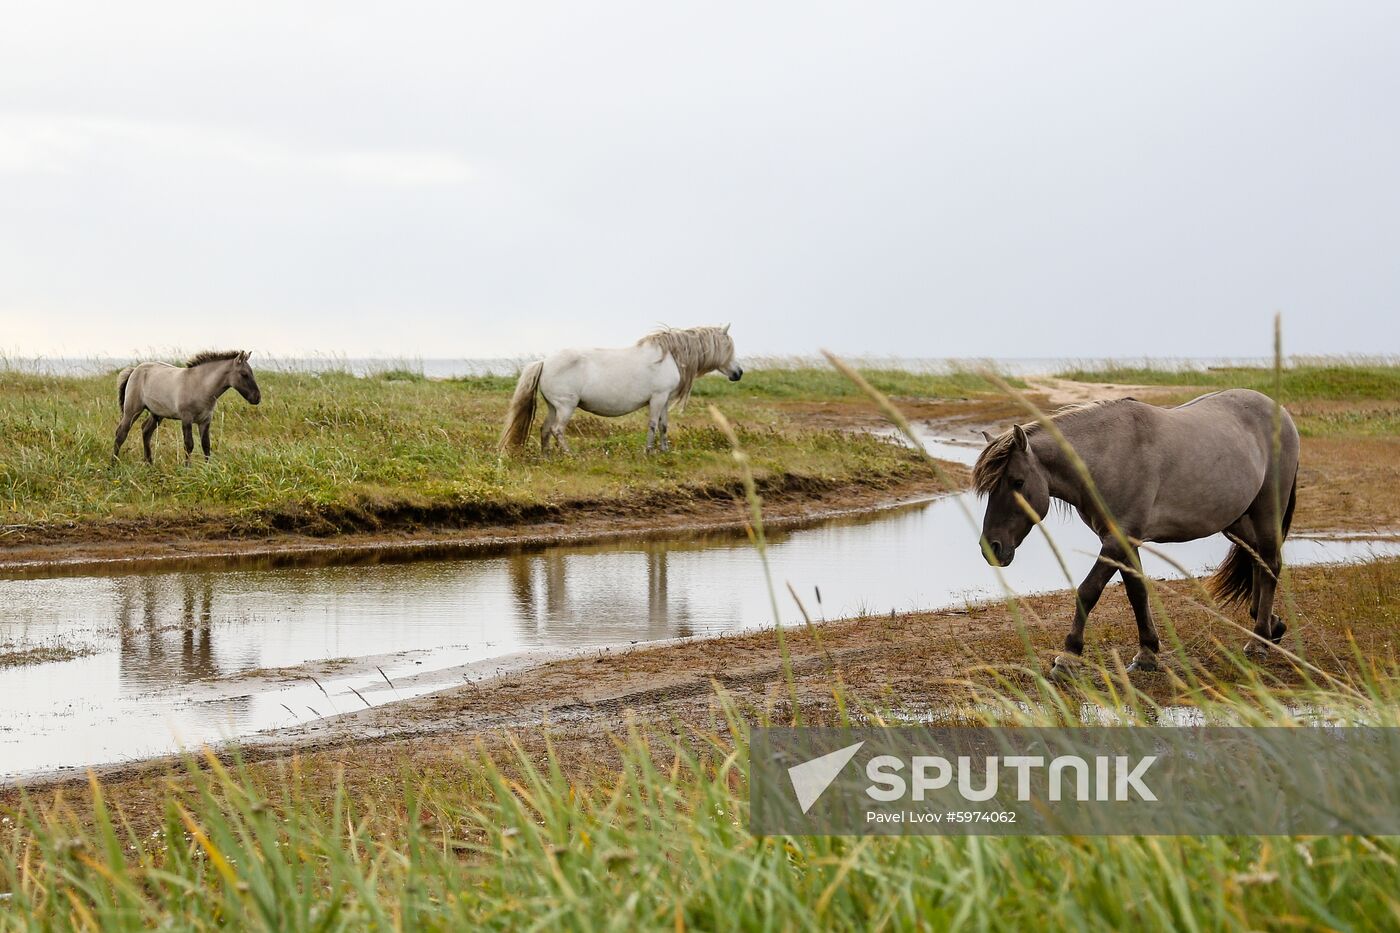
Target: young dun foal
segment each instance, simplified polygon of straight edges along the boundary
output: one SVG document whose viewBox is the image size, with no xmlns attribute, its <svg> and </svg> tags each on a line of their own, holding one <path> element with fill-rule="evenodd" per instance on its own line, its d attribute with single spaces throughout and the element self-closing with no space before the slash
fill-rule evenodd
<svg viewBox="0 0 1400 933">
<path fill-rule="evenodd" d="M 649 406 L 649 418 L 645 449 L 650 454 L 655 439 L 663 452 L 669 450 L 668 409 L 671 404 L 686 402 L 695 379 L 713 371 L 721 371 L 732 381 L 739 381 L 744 371 L 735 358 L 735 349 L 726 324 L 722 327 L 666 328 L 645 336 L 632 347 L 612 349 L 568 349 L 524 367 L 509 408 L 499 447 L 504 451 L 524 448 L 535 412 L 537 394 L 544 397 L 548 410 L 540 433 L 542 452 L 547 451 L 551 437 L 566 454 L 570 452 L 563 433 L 576 408 L 600 416 L 617 417 Z"/>
<path fill-rule="evenodd" d="M 1105 510 L 1117 523 L 1117 535 L 1082 475 L 1050 432 L 1035 424 L 1016 427 L 989 442 L 974 467 L 975 489 L 989 499 L 983 527 L 984 553 L 991 564 L 1010 565 L 1019 545 L 1048 510 L 1052 497 L 1070 505 L 1101 538 L 1099 560 L 1078 588 L 1076 614 L 1065 644 L 1068 655 L 1057 658 L 1051 675 L 1066 676 L 1083 650 L 1086 620 L 1107 584 L 1122 566 L 1140 567 L 1137 542 L 1182 542 L 1224 532 L 1235 544 L 1211 580 L 1215 596 L 1227 605 L 1249 599 L 1256 637 L 1245 647 L 1251 654 L 1281 640 L 1287 626 L 1272 612 L 1283 544 L 1294 510 L 1299 450 L 1299 436 L 1291 417 L 1282 409 L 1276 437 L 1274 401 L 1256 391 L 1236 389 L 1207 394 L 1170 410 L 1127 399 L 1071 407 L 1051 418 L 1085 466 Z M 1140 648 L 1130 670 L 1156 670 L 1159 638 L 1151 616 L 1146 585 L 1136 573 L 1122 572 L 1123 582 L 1138 625 Z"/>
<path fill-rule="evenodd" d="M 180 367 L 161 362 L 145 362 L 121 371 L 118 398 L 123 413 L 116 430 L 113 458 L 116 462 L 133 423 L 143 410 L 150 412 L 141 430 L 146 463 L 152 463 L 151 438 L 163 419 L 178 419 L 182 423 L 186 464 L 193 451 L 193 425 L 199 424 L 203 452 L 207 461 L 211 451 L 209 428 L 216 402 L 227 389 L 233 388 L 252 405 L 260 404 L 260 390 L 248 361 L 250 351 L 202 352 Z"/>
</svg>

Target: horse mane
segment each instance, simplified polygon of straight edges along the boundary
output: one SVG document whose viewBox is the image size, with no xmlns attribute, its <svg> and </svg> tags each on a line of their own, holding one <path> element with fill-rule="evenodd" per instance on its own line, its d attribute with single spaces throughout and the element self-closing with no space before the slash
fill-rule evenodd
<svg viewBox="0 0 1400 933">
<path fill-rule="evenodd" d="M 734 345 L 724 327 L 703 326 L 684 329 L 665 327 L 643 337 L 637 342 L 637 346 L 651 345 L 660 349 L 664 355 L 669 354 L 675 362 L 680 374 L 680 383 L 671 398 L 683 406 L 688 399 L 696 378 L 727 363 L 733 357 Z"/>
<path fill-rule="evenodd" d="M 980 496 L 990 495 L 995 489 L 1007 470 L 1014 447 L 1014 430 L 1009 429 L 988 443 L 979 456 L 973 468 L 973 483 L 975 492 Z M 1049 415 L 1049 419 L 1059 424 L 1086 412 L 1128 401 L 1135 401 L 1130 398 L 1096 400 L 1068 405 L 1057 409 Z M 1027 435 L 1035 435 L 1042 430 L 1043 425 L 1037 421 L 1020 425 Z"/>
<path fill-rule="evenodd" d="M 203 351 L 189 358 L 185 364 L 185 368 L 193 368 L 206 363 L 222 361 L 236 358 L 242 355 L 242 351 L 233 350 L 231 351 Z"/>
</svg>

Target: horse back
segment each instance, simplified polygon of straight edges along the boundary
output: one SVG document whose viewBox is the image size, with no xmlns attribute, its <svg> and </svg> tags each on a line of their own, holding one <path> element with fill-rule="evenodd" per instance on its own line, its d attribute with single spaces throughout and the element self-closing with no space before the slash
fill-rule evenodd
<svg viewBox="0 0 1400 933">
<path fill-rule="evenodd" d="M 1083 458 L 1105 504 L 1132 536 L 1155 541 L 1189 540 L 1217 532 L 1244 514 L 1261 491 L 1273 459 L 1273 401 L 1249 390 L 1228 390 L 1201 397 L 1176 408 L 1163 408 L 1128 399 L 1109 403 L 1064 425 L 1066 436 Z M 1296 470 L 1297 435 L 1285 413 L 1281 466 L 1288 477 Z"/>
<path fill-rule="evenodd" d="M 130 369 L 122 384 L 122 399 L 124 405 L 134 405 L 138 411 L 142 406 L 161 418 L 178 418 L 181 399 L 181 379 L 186 369 L 161 362 L 143 362 Z"/>
<path fill-rule="evenodd" d="M 1166 420 L 1197 438 L 1198 442 L 1228 449 L 1239 448 L 1253 450 L 1268 458 L 1274 455 L 1274 434 L 1276 409 L 1280 420 L 1281 455 L 1287 455 L 1291 449 L 1296 456 L 1297 431 L 1289 413 L 1264 394 L 1248 389 L 1228 389 L 1203 395 L 1172 409 L 1159 409 Z"/>
<path fill-rule="evenodd" d="M 1151 442 L 1143 454 L 1155 479 L 1151 534 L 1159 540 L 1186 539 L 1196 530 L 1211 526 L 1210 534 L 1247 512 L 1274 470 L 1290 482 L 1297 469 L 1298 436 L 1290 416 L 1283 410 L 1279 443 L 1274 442 L 1275 402 L 1254 390 L 1234 389 L 1208 394 L 1171 410 L 1142 406 L 1151 411 Z"/>
</svg>

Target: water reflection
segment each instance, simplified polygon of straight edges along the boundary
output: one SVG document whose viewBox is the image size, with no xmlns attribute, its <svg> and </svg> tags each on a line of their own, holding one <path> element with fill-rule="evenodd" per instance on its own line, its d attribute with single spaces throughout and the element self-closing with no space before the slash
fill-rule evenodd
<svg viewBox="0 0 1400 933">
<path fill-rule="evenodd" d="M 556 636 L 576 639 L 581 631 L 604 641 L 637 641 L 684 637 L 695 635 L 687 588 L 682 588 L 673 601 L 668 570 L 673 544 L 665 541 L 647 541 L 640 544 L 596 548 L 582 555 L 555 547 L 537 555 L 517 553 L 506 560 L 514 604 L 516 629 L 523 642 L 546 643 Z M 614 563 L 631 563 L 627 556 L 641 556 L 643 585 L 634 586 L 625 567 L 607 566 Z M 623 561 L 609 560 L 605 554 Z"/>
<path fill-rule="evenodd" d="M 349 709 L 443 686 L 424 674 L 460 677 L 455 666 L 541 649 L 573 649 L 738 631 L 774 623 L 765 576 L 749 542 L 740 534 L 717 534 L 511 552 L 471 558 L 349 566 L 290 567 L 0 581 L 0 644 L 80 644 L 96 653 L 69 661 L 0 669 L 0 777 L 63 765 L 82 765 L 153 754 Z M 770 536 L 769 560 L 776 585 L 824 598 L 807 602 L 815 617 L 946 606 L 1001 595 L 1001 584 L 981 556 L 962 508 L 976 503 L 954 497 Z M 1045 541 L 1036 532 L 1004 578 L 1020 594 L 1063 588 L 1066 582 Z M 1285 551 L 1292 565 L 1400 553 L 1397 543 L 1293 539 Z M 1098 542 L 1078 521 L 1053 517 L 1050 525 L 1076 576 L 1092 565 Z M 1193 571 L 1211 567 L 1228 546 L 1219 537 L 1166 549 Z M 798 609 L 784 593 L 778 607 L 784 624 L 800 623 Z M 1170 565 L 1148 557 L 1148 572 L 1169 577 Z M 251 679 L 237 676 L 253 670 L 273 671 Z M 320 684 L 312 684 L 307 664 L 314 663 Z M 396 683 L 391 691 L 380 677 L 380 668 Z"/>
<path fill-rule="evenodd" d="M 165 625 L 161 620 L 156 578 L 120 581 L 119 588 L 121 592 L 117 615 L 121 677 L 124 683 L 148 684 L 158 680 L 207 678 L 217 673 L 212 648 L 212 587 L 207 581 L 183 580 L 183 615 L 177 625 Z M 178 650 L 170 643 L 178 639 Z"/>
</svg>

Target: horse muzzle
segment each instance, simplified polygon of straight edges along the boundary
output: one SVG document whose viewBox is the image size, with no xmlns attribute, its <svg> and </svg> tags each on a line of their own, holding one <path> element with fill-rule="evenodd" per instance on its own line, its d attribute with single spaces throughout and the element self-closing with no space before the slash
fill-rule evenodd
<svg viewBox="0 0 1400 933">
<path fill-rule="evenodd" d="M 999 541 L 991 541 L 983 552 L 989 565 L 1004 567 L 1010 566 L 1014 559 L 1016 551 L 1014 546 L 1006 547 Z"/>
<path fill-rule="evenodd" d="M 741 380 L 744 371 L 741 368 L 727 375 L 730 382 L 736 382 Z"/>
</svg>

